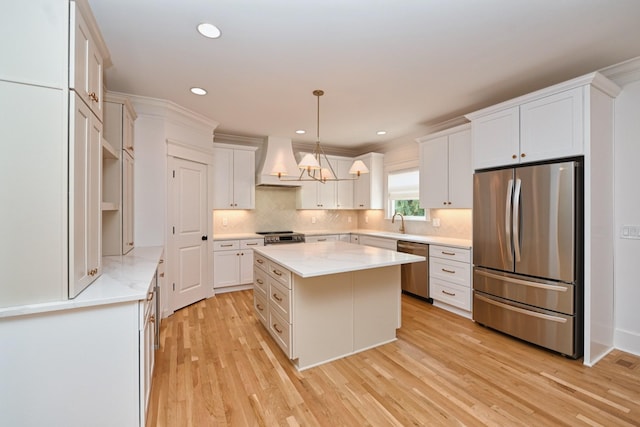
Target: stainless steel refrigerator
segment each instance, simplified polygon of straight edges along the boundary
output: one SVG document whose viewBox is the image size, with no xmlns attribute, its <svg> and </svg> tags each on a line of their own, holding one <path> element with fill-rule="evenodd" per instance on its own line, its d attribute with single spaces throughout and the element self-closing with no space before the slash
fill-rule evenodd
<svg viewBox="0 0 640 427">
<path fill-rule="evenodd" d="M 473 318 L 476 322 L 576 359 L 583 355 L 583 208 L 582 169 L 580 159 L 575 160 L 487 171 L 476 171 L 474 176 L 473 227 L 473 259 L 474 267 Z"/>
</svg>

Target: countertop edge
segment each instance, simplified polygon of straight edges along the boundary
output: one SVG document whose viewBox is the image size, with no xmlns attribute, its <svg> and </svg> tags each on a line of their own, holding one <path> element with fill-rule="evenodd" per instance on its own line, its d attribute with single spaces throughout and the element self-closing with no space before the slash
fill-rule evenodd
<svg viewBox="0 0 640 427">
<path fill-rule="evenodd" d="M 84 308 L 96 306 L 144 300 L 162 255 L 164 246 L 135 248 L 126 255 L 103 257 L 103 274 L 93 282 L 74 299 L 47 302 L 0 308 L 0 318 L 6 318 Z"/>
</svg>

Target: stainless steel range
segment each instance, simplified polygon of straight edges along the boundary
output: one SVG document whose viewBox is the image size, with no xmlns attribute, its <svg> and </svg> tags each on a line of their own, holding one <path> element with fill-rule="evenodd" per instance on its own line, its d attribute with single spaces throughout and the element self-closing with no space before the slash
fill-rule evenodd
<svg viewBox="0 0 640 427">
<path fill-rule="evenodd" d="M 257 232 L 257 234 L 264 236 L 264 244 L 267 245 L 279 244 L 296 243 L 305 243 L 305 236 L 304 234 L 292 231 L 269 231 L 267 232 Z"/>
</svg>

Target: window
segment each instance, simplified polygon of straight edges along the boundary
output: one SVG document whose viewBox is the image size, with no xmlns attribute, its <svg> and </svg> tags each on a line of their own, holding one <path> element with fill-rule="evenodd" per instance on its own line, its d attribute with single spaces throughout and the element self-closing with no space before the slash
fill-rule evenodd
<svg viewBox="0 0 640 427">
<path fill-rule="evenodd" d="M 419 207 L 419 171 L 416 167 L 412 169 L 408 169 L 390 172 L 389 171 L 387 179 L 388 197 L 388 217 L 390 217 L 396 212 L 402 214 L 407 219 L 423 220 L 427 219 L 425 209 Z"/>
</svg>

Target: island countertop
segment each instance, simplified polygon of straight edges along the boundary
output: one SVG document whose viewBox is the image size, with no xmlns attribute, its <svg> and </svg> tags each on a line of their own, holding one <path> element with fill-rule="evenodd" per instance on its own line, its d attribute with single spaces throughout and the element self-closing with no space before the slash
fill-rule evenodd
<svg viewBox="0 0 640 427">
<path fill-rule="evenodd" d="M 425 261 L 425 257 L 378 248 L 337 241 L 327 242 L 284 244 L 259 247 L 252 249 L 257 253 L 281 265 L 293 273 L 305 278 L 361 270 Z"/>
</svg>

